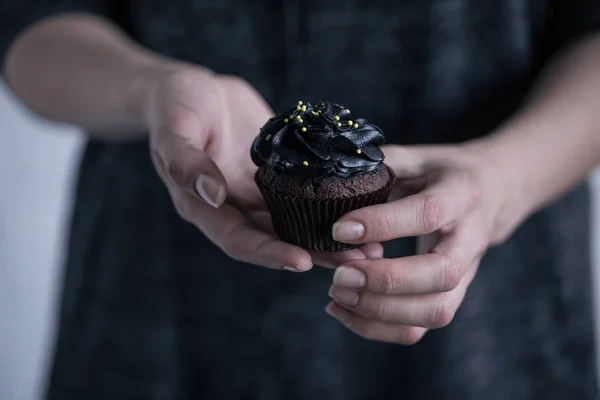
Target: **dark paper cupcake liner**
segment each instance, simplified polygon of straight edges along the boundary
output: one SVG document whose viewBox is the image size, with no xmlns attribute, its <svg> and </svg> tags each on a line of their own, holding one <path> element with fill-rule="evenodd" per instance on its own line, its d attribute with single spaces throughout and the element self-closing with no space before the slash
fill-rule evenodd
<svg viewBox="0 0 600 400">
<path fill-rule="evenodd" d="M 342 251 L 352 249 L 359 246 L 335 241 L 332 236 L 332 228 L 334 223 L 343 215 L 355 209 L 386 202 L 389 196 L 394 178 L 393 172 L 389 182 L 385 187 L 376 191 L 363 195 L 350 198 L 326 200 L 308 199 L 278 194 L 258 182 L 258 186 L 265 200 L 272 217 L 273 226 L 276 232 L 283 241 L 293 244 L 308 250 L 329 251 Z"/>
</svg>

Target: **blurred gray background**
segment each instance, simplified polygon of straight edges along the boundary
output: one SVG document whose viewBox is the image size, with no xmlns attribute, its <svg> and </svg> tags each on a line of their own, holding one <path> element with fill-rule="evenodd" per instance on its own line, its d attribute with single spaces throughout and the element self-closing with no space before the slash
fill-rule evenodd
<svg viewBox="0 0 600 400">
<path fill-rule="evenodd" d="M 54 335 L 55 308 L 60 282 L 60 269 L 73 180 L 82 138 L 78 132 L 71 127 L 50 124 L 35 118 L 19 105 L 0 82 L 0 123 L 2 127 L 0 135 L 0 400 L 34 400 L 39 398 L 40 386 L 44 381 Z M 592 176 L 596 204 L 600 204 L 600 173 Z M 594 258 L 600 261 L 600 235 L 594 233 Z M 600 227 L 600 207 L 596 207 L 594 215 L 595 227 Z M 600 274 L 596 273 L 595 288 L 599 288 Z M 596 306 L 596 317 L 600 315 Z"/>
</svg>

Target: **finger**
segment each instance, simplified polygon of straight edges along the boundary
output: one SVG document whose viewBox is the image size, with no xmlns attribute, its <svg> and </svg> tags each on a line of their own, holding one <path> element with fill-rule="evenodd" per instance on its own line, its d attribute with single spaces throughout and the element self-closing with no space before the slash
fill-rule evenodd
<svg viewBox="0 0 600 400">
<path fill-rule="evenodd" d="M 378 243 L 369 243 L 371 244 L 364 245 L 356 249 L 339 252 L 310 251 L 314 263 L 325 268 L 336 268 L 345 263 L 355 260 L 362 260 L 372 258 L 381 258 L 383 255 L 383 247 Z"/>
<path fill-rule="evenodd" d="M 197 226 L 207 237 L 221 248 L 230 257 L 239 261 L 255 264 L 277 269 L 283 269 L 300 272 L 309 270 L 312 266 L 310 254 L 305 250 L 282 241 L 271 235 L 255 228 L 245 216 L 238 209 L 226 204 L 216 210 L 210 206 L 197 202 L 192 195 L 182 194 L 183 199 L 175 197 L 174 202 L 178 211 L 183 218 Z"/>
<path fill-rule="evenodd" d="M 353 249 L 339 252 L 312 251 L 308 252 L 310 253 L 314 263 L 319 266 L 333 269 L 346 262 L 353 260 L 362 259 L 366 258 L 365 254 L 359 249 Z"/>
<path fill-rule="evenodd" d="M 385 145 L 380 148 L 384 152 L 385 158 L 385 163 L 393 169 L 398 179 L 409 179 L 416 178 L 424 174 L 425 168 L 425 160 L 422 153 L 423 146 L 409 146 L 411 147 L 396 145 Z"/>
<path fill-rule="evenodd" d="M 427 254 L 393 259 L 353 260 L 345 263 L 336 269 L 333 279 L 333 284 L 338 287 L 382 294 L 419 294 L 438 293 L 450 291 L 457 287 L 464 273 L 463 266 L 457 261 L 442 254 Z"/>
<path fill-rule="evenodd" d="M 208 155 L 188 138 L 174 134 L 170 134 L 167 139 L 158 140 L 152 149 L 152 157 L 156 165 L 161 171 L 161 176 L 166 179 L 172 185 L 191 194 L 216 208 L 224 202 L 227 196 L 227 186 L 226 181 L 218 167 Z"/>
<path fill-rule="evenodd" d="M 371 243 L 356 249 L 340 252 L 309 251 L 314 264 L 327 268 L 335 268 L 346 262 L 353 260 L 369 258 L 380 258 L 383 254 L 383 247 L 377 243 Z M 272 226 L 270 214 L 266 211 L 255 211 L 247 214 L 248 218 L 256 228 L 273 236 L 277 236 Z"/>
<path fill-rule="evenodd" d="M 456 289 L 450 292 L 439 294 L 415 295 L 385 295 L 342 288 L 332 285 L 330 289 L 329 294 L 336 303 L 343 307 L 359 314 L 367 318 L 384 322 L 423 327 L 430 329 L 435 329 L 445 327 L 453 320 L 454 316 L 464 297 L 467 288 L 474 276 L 476 268 L 471 264 L 465 276 Z"/>
<path fill-rule="evenodd" d="M 401 296 L 389 296 L 365 292 L 358 292 L 353 290 L 331 286 L 329 293 L 330 297 L 338 304 L 367 318 L 389 323 L 417 326 L 433 329 L 445 327 L 451 322 L 461 300 L 458 294 L 430 295 L 417 296 L 413 295 Z"/>
<path fill-rule="evenodd" d="M 325 309 L 328 314 L 336 319 L 353 332 L 366 339 L 406 345 L 412 345 L 420 341 L 427 331 L 427 329 L 420 327 L 392 324 L 371 320 L 341 307 L 332 301 Z"/>
<path fill-rule="evenodd" d="M 435 231 L 456 219 L 472 206 L 477 194 L 474 185 L 465 173 L 448 173 L 438 182 L 421 192 L 393 202 L 357 209 L 346 214 L 335 223 L 332 232 L 334 239 L 342 242 L 355 244 L 373 242 L 381 242 L 397 238 L 426 235 Z"/>
<path fill-rule="evenodd" d="M 331 286 L 329 293 L 330 297 L 338 304 L 367 318 L 388 323 L 423 327 L 433 329 L 447 326 L 453 318 L 458 304 L 454 304 L 450 295 L 441 299 L 441 295 L 409 296 L 388 296 L 364 292 L 358 292 L 353 290 Z"/>
<path fill-rule="evenodd" d="M 379 243 L 369 243 L 359 247 L 359 248 L 365 255 L 367 259 L 378 259 L 382 258 L 384 254 L 384 250 L 383 246 Z"/>
<path fill-rule="evenodd" d="M 490 236 L 488 232 L 482 225 L 478 217 L 476 215 L 468 217 L 455 226 L 451 231 L 445 234 L 437 235 L 437 242 L 432 247 L 430 252 L 443 255 L 463 265 L 462 271 L 466 271 L 464 266 L 471 265 L 476 260 L 481 258 L 489 246 Z"/>
<path fill-rule="evenodd" d="M 421 238 L 428 238 L 428 243 L 422 243 L 432 252 L 423 254 L 395 259 L 355 260 L 345 263 L 336 270 L 333 279 L 333 284 L 339 287 L 383 294 L 422 294 L 447 292 L 453 290 L 458 286 L 469 267 L 483 256 L 488 242 L 486 233 L 471 218 L 456 226 L 449 234 L 440 235 L 437 243 L 433 240 L 435 235 L 429 235 Z"/>
</svg>

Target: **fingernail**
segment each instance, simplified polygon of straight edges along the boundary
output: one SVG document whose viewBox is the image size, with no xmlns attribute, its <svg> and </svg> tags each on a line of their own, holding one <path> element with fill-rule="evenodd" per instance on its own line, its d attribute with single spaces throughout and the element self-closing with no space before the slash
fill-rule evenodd
<svg viewBox="0 0 600 400">
<path fill-rule="evenodd" d="M 346 288 L 353 289 L 358 289 L 364 287 L 366 283 L 366 278 L 364 274 L 359 270 L 351 267 L 340 266 L 336 270 L 334 274 L 333 281 L 334 285 L 339 286 Z"/>
<path fill-rule="evenodd" d="M 195 187 L 196 191 L 201 198 L 213 207 L 218 208 L 224 200 L 226 195 L 226 191 L 224 187 L 212 177 L 208 175 L 200 175 L 197 179 L 195 183 Z"/>
<path fill-rule="evenodd" d="M 333 298 L 337 302 L 343 304 L 347 306 L 353 307 L 357 305 L 359 300 L 359 294 L 352 290 L 341 288 L 336 287 L 332 287 L 329 291 L 329 296 Z"/>
<path fill-rule="evenodd" d="M 306 267 L 302 266 L 291 266 L 285 265 L 281 267 L 283 269 L 287 271 L 294 272 L 305 272 L 311 269 L 313 265 L 311 262 L 310 266 Z"/>
<path fill-rule="evenodd" d="M 350 317 L 349 311 L 342 309 L 338 306 L 336 308 L 335 304 L 331 303 L 326 306 L 325 311 L 328 315 L 332 317 L 345 324 L 349 323 L 351 318 Z"/>
<path fill-rule="evenodd" d="M 333 317 L 335 317 L 336 316 L 334 312 L 333 311 L 333 303 L 329 303 L 325 308 L 325 312 L 329 315 Z"/>
<path fill-rule="evenodd" d="M 340 222 L 336 222 L 333 226 L 332 233 L 334 240 L 341 241 L 348 241 L 360 239 L 364 233 L 364 226 L 358 222 L 350 221 L 344 221 Z"/>
</svg>

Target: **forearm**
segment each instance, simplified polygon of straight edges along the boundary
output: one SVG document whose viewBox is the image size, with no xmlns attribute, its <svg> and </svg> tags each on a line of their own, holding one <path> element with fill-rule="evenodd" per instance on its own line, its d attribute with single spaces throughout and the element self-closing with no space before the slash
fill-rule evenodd
<svg viewBox="0 0 600 400">
<path fill-rule="evenodd" d="M 83 15 L 65 15 L 44 20 L 26 30 L 14 43 L 7 56 L 4 67 L 7 84 L 32 110 L 40 115 L 53 120 L 78 125 L 95 135 L 117 139 L 143 134 L 146 129 L 142 113 L 143 103 L 150 83 L 156 74 L 163 73 L 163 69 L 169 66 L 170 62 L 140 47 L 130 40 L 116 27 L 101 19 Z"/>
<path fill-rule="evenodd" d="M 519 209 L 516 219 L 528 215 L 583 179 L 600 160 L 600 35 L 595 35 L 573 45 L 549 63 L 521 109 L 513 118 L 489 137 L 472 143 L 473 147 L 489 161 L 499 167 L 502 175 L 509 177 L 514 186 L 507 189 L 514 193 L 509 201 L 511 206 Z"/>
</svg>

